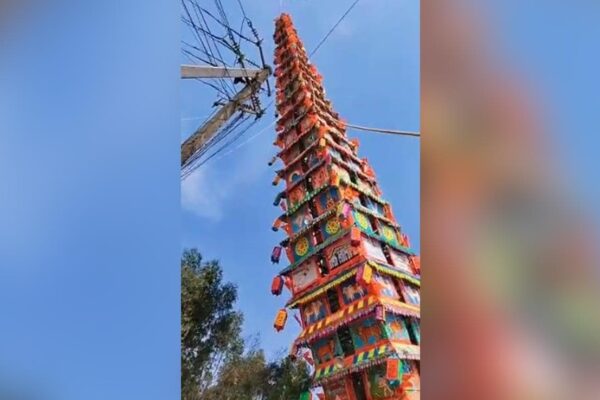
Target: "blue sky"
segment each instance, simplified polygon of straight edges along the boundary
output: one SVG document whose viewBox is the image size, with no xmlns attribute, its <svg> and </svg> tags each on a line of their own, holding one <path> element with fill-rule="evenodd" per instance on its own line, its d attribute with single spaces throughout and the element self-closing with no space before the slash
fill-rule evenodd
<svg viewBox="0 0 600 400">
<path fill-rule="evenodd" d="M 226 279 L 235 282 L 239 289 L 239 307 L 245 313 L 245 334 L 260 333 L 263 345 L 269 354 L 288 348 L 298 332 L 298 324 L 291 317 L 284 332 L 276 333 L 272 327 L 273 316 L 289 297 L 287 293 L 277 298 L 270 294 L 270 282 L 282 265 L 271 265 L 269 258 L 272 248 L 283 238 L 282 233 L 273 233 L 269 227 L 281 211 L 272 205 L 274 197 L 284 186 L 272 187 L 275 168 L 266 165 L 277 149 L 272 145 L 275 129 L 269 128 L 226 157 L 212 159 L 184 181 L 182 188 L 182 246 L 198 247 L 207 259 L 218 258 L 224 268 Z M 419 131 L 419 2 L 411 0 L 361 1 L 338 27 L 312 59 L 323 76 L 326 92 L 338 112 L 351 123 L 368 126 Z M 412 138 L 352 132 L 349 136 L 360 138 L 359 156 L 368 158 L 373 165 L 386 199 L 392 203 L 396 217 L 418 251 L 420 246 L 419 169 L 419 140 Z M 265 40 L 265 54 L 272 65 L 274 19 L 282 10 L 291 14 L 307 50 L 311 51 L 350 5 L 351 1 L 282 1 L 274 1 L 245 2 L 246 12 Z M 214 92 L 199 83 L 184 80 L 181 85 L 182 141 L 200 123 L 189 118 L 206 116 L 208 108 L 199 105 L 212 104 Z M 250 137 L 272 122 L 274 118 L 273 108 L 245 137 Z M 234 16 L 237 8 L 232 6 L 231 12 Z"/>
</svg>

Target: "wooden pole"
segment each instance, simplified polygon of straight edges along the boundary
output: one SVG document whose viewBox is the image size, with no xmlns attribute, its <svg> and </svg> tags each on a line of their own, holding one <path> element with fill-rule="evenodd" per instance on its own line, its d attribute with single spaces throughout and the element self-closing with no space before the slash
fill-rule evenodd
<svg viewBox="0 0 600 400">
<path fill-rule="evenodd" d="M 225 122 L 231 118 L 234 114 L 253 94 L 257 92 L 271 73 L 271 68 L 263 68 L 256 76 L 256 78 L 251 81 L 226 104 L 208 121 L 202 126 L 183 143 L 181 147 L 181 166 L 185 165 L 195 152 L 201 149 L 204 144 L 214 136 Z"/>
</svg>

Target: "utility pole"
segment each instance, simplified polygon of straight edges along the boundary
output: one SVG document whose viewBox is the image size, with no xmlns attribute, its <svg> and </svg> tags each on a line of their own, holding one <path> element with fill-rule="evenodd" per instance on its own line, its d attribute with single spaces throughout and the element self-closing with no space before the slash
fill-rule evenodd
<svg viewBox="0 0 600 400">
<path fill-rule="evenodd" d="M 219 130 L 238 110 L 243 109 L 245 102 L 258 92 L 262 85 L 272 73 L 271 68 L 267 67 L 260 69 L 246 69 L 205 66 L 181 65 L 181 79 L 208 78 L 243 78 L 246 82 L 245 87 L 241 90 L 210 119 L 185 141 L 181 146 L 181 167 L 185 166 L 194 153 L 201 149 L 203 145 L 215 135 Z M 261 110 L 256 110 L 258 114 Z"/>
</svg>

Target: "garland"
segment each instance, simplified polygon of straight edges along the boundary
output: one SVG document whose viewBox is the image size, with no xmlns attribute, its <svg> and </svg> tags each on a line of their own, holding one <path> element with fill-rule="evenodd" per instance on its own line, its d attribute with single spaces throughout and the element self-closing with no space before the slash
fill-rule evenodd
<svg viewBox="0 0 600 400">
<path fill-rule="evenodd" d="M 330 371 L 319 373 L 328 367 L 315 371 L 315 377 L 313 381 L 313 388 L 318 383 L 324 383 L 330 381 L 332 378 L 337 377 L 345 376 L 371 367 L 380 364 L 385 361 L 393 350 L 388 344 L 386 351 L 379 354 L 373 359 L 368 359 L 362 362 L 345 367 L 340 367 L 336 366 Z M 354 356 L 354 358 L 364 353 L 363 352 Z M 320 375 L 318 379 L 316 375 Z"/>
<path fill-rule="evenodd" d="M 305 333 L 311 328 L 309 327 L 305 328 L 301 333 L 299 338 L 295 341 L 297 346 L 302 346 L 316 339 L 319 339 L 327 336 L 341 326 L 346 325 L 369 314 L 378 306 L 383 306 L 386 311 L 395 314 L 410 317 L 420 318 L 420 312 L 418 308 L 408 304 L 397 301 L 391 301 L 384 299 L 378 299 L 373 303 L 369 304 L 355 313 L 346 316 L 342 316 L 346 308 L 326 318 L 337 320 L 318 330 L 309 333 Z M 367 302 L 373 298 L 372 294 L 370 297 L 364 298 Z"/>
<path fill-rule="evenodd" d="M 334 365 L 330 371 L 326 371 L 330 366 L 316 370 L 312 384 L 312 388 L 331 381 L 335 378 L 346 376 L 352 373 L 360 371 L 380 364 L 391 358 L 400 359 L 416 360 L 420 359 L 420 355 L 416 353 L 409 353 L 406 349 L 400 350 L 400 346 L 396 344 L 386 345 L 388 347 L 385 352 L 377 355 L 375 359 L 371 359 L 345 367 Z M 365 351 L 354 356 L 354 358 L 365 353 Z"/>
</svg>

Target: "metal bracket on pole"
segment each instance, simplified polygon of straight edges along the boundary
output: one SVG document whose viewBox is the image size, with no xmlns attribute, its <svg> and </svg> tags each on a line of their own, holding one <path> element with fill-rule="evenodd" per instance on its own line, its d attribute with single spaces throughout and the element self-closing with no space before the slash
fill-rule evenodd
<svg viewBox="0 0 600 400">
<path fill-rule="evenodd" d="M 199 65 L 181 65 L 181 79 L 211 78 L 255 78 L 264 69 L 227 68 L 223 67 L 207 66 Z"/>
<path fill-rule="evenodd" d="M 271 73 L 271 68 L 267 67 L 258 72 L 254 77 L 250 76 L 252 79 L 247 83 L 243 89 L 239 92 L 226 104 L 207 122 L 202 126 L 181 145 L 181 166 L 185 166 L 194 153 L 201 149 L 204 144 L 214 136 L 225 122 L 253 95 L 258 91 Z"/>
</svg>

